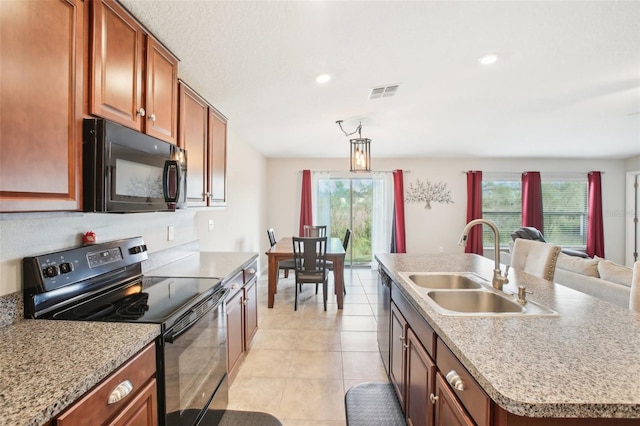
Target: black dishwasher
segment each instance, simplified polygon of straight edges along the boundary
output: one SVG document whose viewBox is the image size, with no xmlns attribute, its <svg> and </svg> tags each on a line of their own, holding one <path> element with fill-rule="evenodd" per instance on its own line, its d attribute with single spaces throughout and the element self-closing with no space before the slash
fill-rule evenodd
<svg viewBox="0 0 640 426">
<path fill-rule="evenodd" d="M 390 330 L 391 294 L 391 279 L 379 265 L 378 272 L 378 277 L 377 318 L 377 336 L 378 346 L 380 353 L 387 375 L 389 375 L 390 353 Z"/>
</svg>

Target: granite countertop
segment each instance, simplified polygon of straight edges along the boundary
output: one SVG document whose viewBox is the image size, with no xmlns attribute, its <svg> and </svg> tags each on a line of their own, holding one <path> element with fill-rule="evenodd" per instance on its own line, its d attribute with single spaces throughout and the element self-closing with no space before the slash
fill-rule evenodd
<svg viewBox="0 0 640 426">
<path fill-rule="evenodd" d="M 553 317 L 466 317 L 442 315 L 428 304 L 420 293 L 404 281 L 398 272 L 474 272 L 491 282 L 494 261 L 480 256 L 462 254 L 432 255 L 380 254 L 375 256 L 383 268 L 491 398 L 504 409 L 517 415 L 536 417 L 575 417 L 640 418 L 640 315 L 604 301 L 560 285 L 554 284 L 523 272 L 509 269 L 509 283 L 503 289 L 517 293 L 517 285 L 525 285 L 530 294 L 527 298 L 555 311 L 560 315 Z"/>
<path fill-rule="evenodd" d="M 194 252 L 178 260 L 145 272 L 145 276 L 172 277 L 203 278 L 209 278 L 216 277 L 221 279 L 230 278 L 242 269 L 246 265 L 259 256 L 257 252 Z"/>
<path fill-rule="evenodd" d="M 13 426 L 42 425 L 62 411 L 157 337 L 161 331 L 159 325 L 69 321 L 23 320 L 0 329 L 0 418 L 0 424 Z"/>
</svg>

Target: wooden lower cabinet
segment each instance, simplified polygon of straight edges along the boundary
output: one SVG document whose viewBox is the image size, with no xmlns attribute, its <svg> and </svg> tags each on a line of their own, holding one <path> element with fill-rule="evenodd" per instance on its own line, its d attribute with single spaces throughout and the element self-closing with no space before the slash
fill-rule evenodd
<svg viewBox="0 0 640 426">
<path fill-rule="evenodd" d="M 258 328 L 257 289 L 257 279 L 256 272 L 257 262 L 254 260 L 230 279 L 226 281 L 225 286 L 229 288 L 231 292 L 225 303 L 227 327 L 227 368 L 229 379 L 233 380 L 243 359 Z"/>
<path fill-rule="evenodd" d="M 396 305 L 392 302 L 391 307 L 390 346 L 390 364 L 389 373 L 391 381 L 396 391 L 402 409 L 405 410 L 406 406 L 405 400 L 406 390 L 406 384 L 405 380 L 406 374 L 406 359 L 405 342 L 408 325 L 404 317 L 400 312 Z"/>
<path fill-rule="evenodd" d="M 436 367 L 434 362 L 424 348 L 411 328 L 407 329 L 407 343 L 406 384 L 406 413 L 407 423 L 412 426 L 430 426 L 434 424 L 434 406 L 431 401 L 430 397 L 433 392 L 434 379 L 436 372 Z"/>
<path fill-rule="evenodd" d="M 475 424 L 469 415 L 468 415 L 442 375 L 438 371 L 435 381 L 435 425 L 440 426 L 474 426 Z"/>
<path fill-rule="evenodd" d="M 248 347 L 258 329 L 257 300 L 257 279 L 254 278 L 252 281 L 246 284 L 243 290 L 244 294 L 245 325 L 245 346 Z"/>
<path fill-rule="evenodd" d="M 73 404 L 57 417 L 53 423 L 57 426 L 98 425 L 120 425 L 153 426 L 158 425 L 157 385 L 155 377 L 156 367 L 156 349 L 155 344 L 150 344 L 85 395 Z M 115 401 L 109 401 L 117 392 L 123 396 Z"/>
<path fill-rule="evenodd" d="M 434 419 L 434 409 L 429 396 L 433 393 L 433 384 L 436 367 L 434 362 L 396 305 L 392 302 L 391 309 L 390 376 L 402 408 L 405 413 L 408 424 L 414 426 L 432 426 Z"/>
<path fill-rule="evenodd" d="M 244 333 L 243 302 L 243 292 L 239 291 L 226 301 L 227 340 L 227 370 L 230 376 L 236 369 L 240 361 L 244 351 Z"/>
</svg>

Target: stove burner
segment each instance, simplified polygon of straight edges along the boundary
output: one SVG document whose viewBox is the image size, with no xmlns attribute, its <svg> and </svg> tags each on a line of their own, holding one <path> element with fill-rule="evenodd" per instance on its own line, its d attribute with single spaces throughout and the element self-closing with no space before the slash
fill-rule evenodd
<svg viewBox="0 0 640 426">
<path fill-rule="evenodd" d="M 89 305 L 85 306 L 81 306 L 73 310 L 73 316 L 76 318 L 86 320 L 100 319 L 112 314 L 116 311 L 116 307 L 110 303 L 96 307 Z"/>
<path fill-rule="evenodd" d="M 149 310 L 149 306 L 147 303 L 149 297 L 148 293 L 139 293 L 132 295 L 121 301 L 116 311 L 117 318 L 130 319 L 136 319 L 141 317 Z"/>
</svg>

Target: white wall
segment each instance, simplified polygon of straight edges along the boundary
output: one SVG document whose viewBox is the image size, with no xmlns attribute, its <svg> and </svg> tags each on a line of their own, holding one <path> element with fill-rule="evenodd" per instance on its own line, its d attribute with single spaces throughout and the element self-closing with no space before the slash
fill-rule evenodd
<svg viewBox="0 0 640 426">
<path fill-rule="evenodd" d="M 199 239 L 203 250 L 230 251 L 262 251 L 267 247 L 265 228 L 266 193 L 265 186 L 266 161 L 263 156 L 236 138 L 230 121 L 227 150 L 228 184 L 228 207 L 221 209 L 189 209 L 163 213 L 114 214 L 74 213 L 5 214 L 0 221 L 0 296 L 22 290 L 21 262 L 23 257 L 75 247 L 82 243 L 82 235 L 89 230 L 96 232 L 99 242 L 142 235 L 151 253 Z M 174 228 L 174 241 L 167 241 L 167 228 L 171 224 Z M 214 232 L 208 232 L 206 226 L 209 217 L 214 218 Z"/>
<path fill-rule="evenodd" d="M 463 170 L 481 170 L 485 172 L 519 172 L 529 170 L 537 170 L 543 172 L 586 172 L 594 170 L 603 171 L 603 208 L 605 239 L 605 255 L 609 259 L 622 264 L 624 257 L 624 236 L 625 230 L 624 217 L 619 213 L 625 209 L 625 160 L 601 160 L 497 159 L 465 158 L 399 159 L 382 159 L 374 157 L 372 161 L 374 170 L 391 170 L 399 168 L 412 171 L 405 176 L 405 188 L 416 179 L 447 182 L 454 204 L 444 204 L 432 203 L 432 210 L 426 210 L 422 204 L 405 204 L 407 236 L 407 253 L 437 253 L 441 247 L 444 252 L 460 252 L 464 250 L 456 244 L 466 222 L 466 177 Z M 267 224 L 275 228 L 277 237 L 298 234 L 301 170 L 331 171 L 348 169 L 348 159 L 267 159 L 267 185 L 268 197 Z"/>
</svg>

